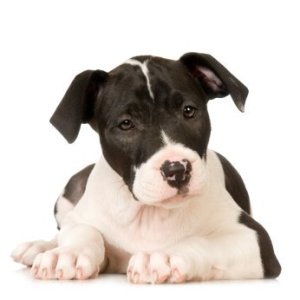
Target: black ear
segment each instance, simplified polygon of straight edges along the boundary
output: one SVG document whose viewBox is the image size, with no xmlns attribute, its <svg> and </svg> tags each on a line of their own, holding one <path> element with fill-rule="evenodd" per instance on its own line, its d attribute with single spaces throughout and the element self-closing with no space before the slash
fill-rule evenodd
<svg viewBox="0 0 300 300">
<path fill-rule="evenodd" d="M 87 123 L 91 121 L 94 115 L 94 106 L 98 94 L 103 87 L 103 85 L 107 77 L 107 73 L 99 70 L 91 71 L 93 70 L 88 70 L 81 73 L 75 77 L 60 103 L 50 120 L 51 123 L 66 139 L 70 143 L 74 142 L 78 135 L 82 123 Z"/>
<path fill-rule="evenodd" d="M 182 56 L 180 60 L 187 68 L 190 72 L 201 84 L 201 85 L 208 96 L 210 100 L 217 97 L 224 97 L 230 94 L 235 104 L 240 111 L 244 111 L 245 102 L 248 94 L 248 88 L 234 76 L 220 63 L 216 59 L 210 55 L 206 54 L 194 53 L 188 53 Z"/>
</svg>

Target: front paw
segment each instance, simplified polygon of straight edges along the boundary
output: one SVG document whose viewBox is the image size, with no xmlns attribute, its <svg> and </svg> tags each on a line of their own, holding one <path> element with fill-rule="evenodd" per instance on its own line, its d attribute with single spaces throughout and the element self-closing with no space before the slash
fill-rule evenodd
<svg viewBox="0 0 300 300">
<path fill-rule="evenodd" d="M 77 279 L 82 280 L 96 277 L 100 271 L 100 266 L 103 260 L 97 252 L 87 248 L 81 249 L 62 247 L 58 247 L 40 254 L 36 257 L 32 266 L 31 272 L 34 278 L 39 279 L 57 279 L 61 280 L 72 279 Z"/>
<path fill-rule="evenodd" d="M 11 256 L 15 262 L 21 263 L 29 267 L 33 265 L 33 262 L 36 256 L 39 254 L 56 247 L 56 243 L 53 239 L 53 241 L 42 241 L 38 240 L 40 241 L 35 241 L 31 242 L 23 243 L 16 247 L 12 253 Z"/>
<path fill-rule="evenodd" d="M 177 283 L 181 283 L 190 280 L 192 276 L 189 276 L 189 265 L 187 259 L 183 257 L 175 255 L 168 255 L 161 253 L 157 253 L 149 254 L 140 252 L 134 255 L 130 259 L 127 271 L 127 277 L 129 282 L 134 283 L 162 283 L 166 282 Z"/>
</svg>

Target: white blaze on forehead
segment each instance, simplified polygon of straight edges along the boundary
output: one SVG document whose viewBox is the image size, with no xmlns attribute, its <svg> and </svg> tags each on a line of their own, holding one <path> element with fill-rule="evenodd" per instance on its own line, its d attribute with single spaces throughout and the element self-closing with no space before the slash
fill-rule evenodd
<svg viewBox="0 0 300 300">
<path fill-rule="evenodd" d="M 176 143 L 164 132 L 164 131 L 163 129 L 161 132 L 161 137 L 164 145 L 171 145 Z"/>
<path fill-rule="evenodd" d="M 135 66 L 139 66 L 141 68 L 142 72 L 146 79 L 147 87 L 151 98 L 154 100 L 154 95 L 152 91 L 149 76 L 149 71 L 147 66 L 148 62 L 148 60 L 142 63 L 137 60 L 131 59 L 130 59 L 126 61 L 125 64 L 129 64 Z"/>
<path fill-rule="evenodd" d="M 174 145 L 183 145 L 180 143 L 178 143 L 173 140 L 172 139 L 172 138 L 167 135 L 164 130 L 161 130 L 160 135 L 164 145 L 166 146 L 171 145 L 171 146 Z"/>
</svg>

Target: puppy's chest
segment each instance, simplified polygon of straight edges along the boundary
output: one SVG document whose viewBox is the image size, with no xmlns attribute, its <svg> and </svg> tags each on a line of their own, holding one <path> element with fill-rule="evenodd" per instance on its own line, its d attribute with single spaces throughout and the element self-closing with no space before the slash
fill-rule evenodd
<svg viewBox="0 0 300 300">
<path fill-rule="evenodd" d="M 114 223 L 111 219 L 105 224 L 99 228 L 103 235 L 106 242 L 123 250 L 130 253 L 135 253 L 139 251 L 156 251 L 167 247 L 175 243 L 179 240 L 193 233 L 195 227 L 191 224 L 184 224 L 183 217 L 181 214 L 174 214 L 172 211 L 154 207 L 145 206 L 140 208 L 132 219 L 126 224 L 118 224 L 118 221 Z"/>
</svg>

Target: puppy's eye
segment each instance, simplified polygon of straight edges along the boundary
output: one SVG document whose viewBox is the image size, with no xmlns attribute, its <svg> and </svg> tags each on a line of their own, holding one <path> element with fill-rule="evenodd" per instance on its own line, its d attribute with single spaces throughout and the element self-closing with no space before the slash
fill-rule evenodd
<svg viewBox="0 0 300 300">
<path fill-rule="evenodd" d="M 135 127 L 132 121 L 128 119 L 126 119 L 122 121 L 118 126 L 120 129 L 126 131 L 131 129 Z"/>
<path fill-rule="evenodd" d="M 185 106 L 183 110 L 183 116 L 186 118 L 193 118 L 195 115 L 197 109 L 195 107 L 188 105 L 189 106 Z"/>
</svg>

